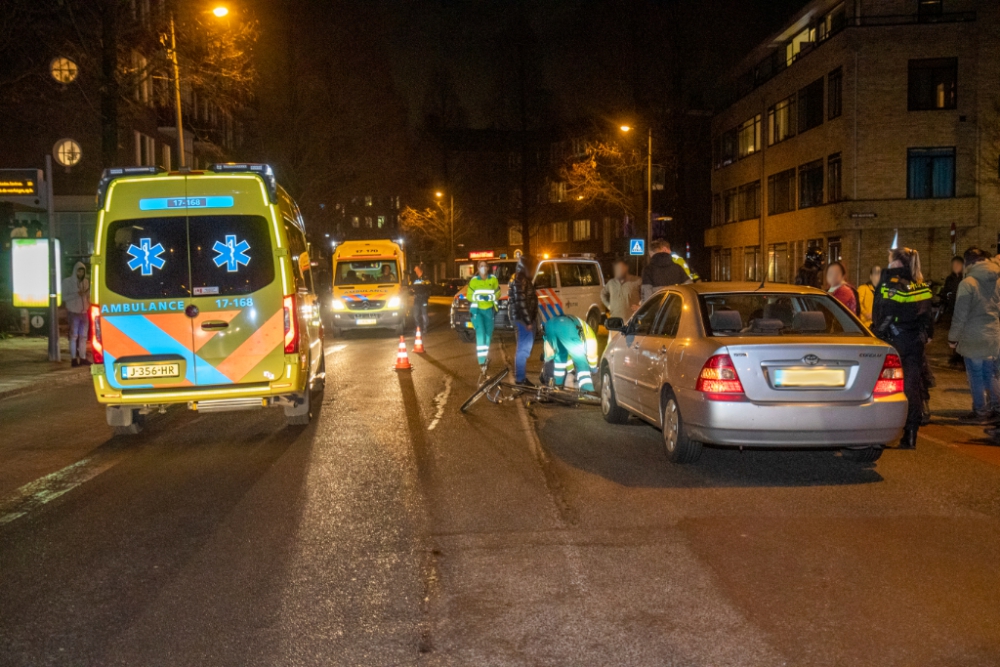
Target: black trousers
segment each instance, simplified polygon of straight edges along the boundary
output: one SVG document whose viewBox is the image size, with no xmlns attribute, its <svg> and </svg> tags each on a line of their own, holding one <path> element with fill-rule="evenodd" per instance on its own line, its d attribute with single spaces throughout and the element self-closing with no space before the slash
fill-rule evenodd
<svg viewBox="0 0 1000 667">
<path fill-rule="evenodd" d="M 925 392 L 923 371 L 926 364 L 925 357 L 925 344 L 920 336 L 902 335 L 891 342 L 900 355 L 904 379 L 904 392 L 908 401 L 908 408 L 906 424 L 906 429 L 918 429 L 922 419 L 922 403 Z"/>
</svg>

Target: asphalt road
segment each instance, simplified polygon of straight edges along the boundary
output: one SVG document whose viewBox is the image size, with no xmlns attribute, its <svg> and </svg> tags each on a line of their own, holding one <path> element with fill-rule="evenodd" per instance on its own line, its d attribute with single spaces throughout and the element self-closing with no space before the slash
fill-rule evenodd
<svg viewBox="0 0 1000 667">
<path fill-rule="evenodd" d="M 709 449 L 694 466 L 672 466 L 662 456 L 658 431 L 637 422 L 613 428 L 594 409 L 478 403 L 466 416 L 457 411 L 479 377 L 472 345 L 459 344 L 436 308 L 425 356 L 413 356 L 413 373 L 392 371 L 398 338 L 371 332 L 326 341 L 328 380 L 319 417 L 307 429 L 287 429 L 279 412 L 265 411 L 203 416 L 177 409 L 153 418 L 138 438 L 112 438 L 87 384 L 63 386 L 0 400 L 0 665 L 647 665 L 651 666 L 808 665 L 991 666 L 1000 664 L 1000 468 L 983 447 L 952 445 L 975 437 L 974 428 L 931 426 L 915 452 L 888 451 L 874 467 L 851 464 L 832 452 L 745 452 Z"/>
</svg>

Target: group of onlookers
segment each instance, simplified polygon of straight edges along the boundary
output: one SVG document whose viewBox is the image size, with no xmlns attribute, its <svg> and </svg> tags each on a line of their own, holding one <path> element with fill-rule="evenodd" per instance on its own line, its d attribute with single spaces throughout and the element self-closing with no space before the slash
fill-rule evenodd
<svg viewBox="0 0 1000 667">
<path fill-rule="evenodd" d="M 923 280 L 918 251 L 903 248 L 891 250 L 888 268 L 872 267 L 868 281 L 856 290 L 844 280 L 845 270 L 841 262 L 833 262 L 826 267 L 826 282 L 829 293 L 858 315 L 875 334 L 895 347 L 899 353 L 903 368 L 904 384 L 910 407 L 902 446 L 915 446 L 917 428 L 929 421 L 929 389 L 934 381 L 927 362 L 925 348 L 933 336 L 932 296 L 930 288 Z M 1000 265 L 996 256 L 975 246 L 952 260 L 950 272 L 941 291 L 941 320 L 948 325 L 948 342 L 953 352 L 952 363 L 964 364 L 972 396 L 972 412 L 960 418 L 967 423 L 992 424 L 1000 418 Z M 819 271 L 800 271 L 799 276 L 816 279 Z M 989 435 L 1000 436 L 1000 429 L 988 429 Z"/>
</svg>

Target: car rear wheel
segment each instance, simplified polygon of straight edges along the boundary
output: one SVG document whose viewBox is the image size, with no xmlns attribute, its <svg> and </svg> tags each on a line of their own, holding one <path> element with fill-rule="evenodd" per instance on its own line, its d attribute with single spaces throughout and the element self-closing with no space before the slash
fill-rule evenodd
<svg viewBox="0 0 1000 667">
<path fill-rule="evenodd" d="M 596 310 L 592 310 L 588 315 L 586 319 L 587 324 L 596 334 L 599 329 L 601 322 L 601 317 L 600 313 Z"/>
<path fill-rule="evenodd" d="M 702 451 L 702 443 L 691 439 L 686 435 L 678 404 L 673 394 L 667 391 L 662 399 L 661 418 L 664 449 L 668 459 L 673 462 L 681 464 L 692 463 L 698 460 Z"/>
<path fill-rule="evenodd" d="M 849 449 L 843 449 L 841 452 L 842 457 L 846 460 L 861 463 L 868 463 L 877 461 L 882 455 L 884 448 L 879 446 L 871 447 Z"/>
<path fill-rule="evenodd" d="M 617 404 L 609 368 L 606 365 L 602 372 L 601 381 L 601 409 L 603 417 L 608 423 L 617 424 L 622 424 L 626 423 L 629 417 L 629 413 Z"/>
</svg>

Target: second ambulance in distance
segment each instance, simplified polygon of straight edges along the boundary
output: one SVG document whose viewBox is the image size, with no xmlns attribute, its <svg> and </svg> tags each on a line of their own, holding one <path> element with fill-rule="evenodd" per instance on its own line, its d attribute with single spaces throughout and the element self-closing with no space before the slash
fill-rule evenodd
<svg viewBox="0 0 1000 667">
<path fill-rule="evenodd" d="M 373 240 L 369 241 L 346 241 L 336 248 L 333 258 L 333 274 L 332 319 L 334 336 L 347 329 L 391 329 L 398 335 L 403 335 L 410 302 L 406 288 L 406 264 L 402 246 L 390 240 Z"/>
</svg>

